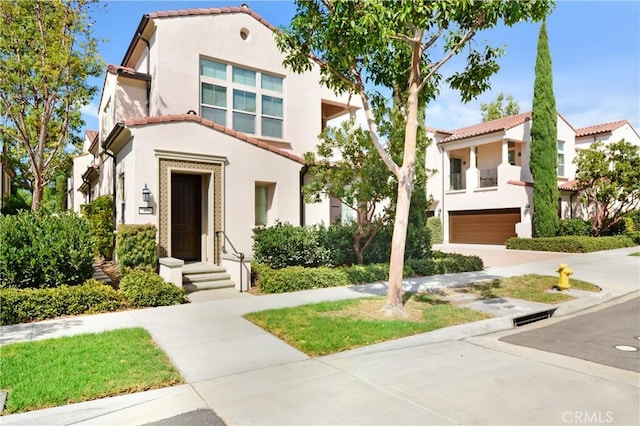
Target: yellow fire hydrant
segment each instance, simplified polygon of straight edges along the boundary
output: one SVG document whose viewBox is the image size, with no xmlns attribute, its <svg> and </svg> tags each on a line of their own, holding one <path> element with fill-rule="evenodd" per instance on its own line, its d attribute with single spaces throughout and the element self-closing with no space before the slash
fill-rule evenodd
<svg viewBox="0 0 640 426">
<path fill-rule="evenodd" d="M 569 275 L 573 275 L 573 271 L 568 267 L 568 264 L 560 264 L 557 271 L 555 271 L 559 273 L 559 280 L 557 286 L 558 290 L 562 291 L 570 289 Z"/>
</svg>

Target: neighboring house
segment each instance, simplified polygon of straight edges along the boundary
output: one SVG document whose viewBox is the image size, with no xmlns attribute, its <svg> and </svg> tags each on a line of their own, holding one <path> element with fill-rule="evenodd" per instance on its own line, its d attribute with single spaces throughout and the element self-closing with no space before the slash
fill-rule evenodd
<svg viewBox="0 0 640 426">
<path fill-rule="evenodd" d="M 510 236 L 530 237 L 532 233 L 531 219 L 534 212 L 533 197 L 533 180 L 529 166 L 531 113 L 527 112 L 451 131 L 429 129 L 429 133 L 434 141 L 427 150 L 427 167 L 439 170 L 427 182 L 427 191 L 434 199 L 431 209 L 435 215 L 442 217 L 444 241 L 452 243 L 503 244 Z M 576 170 L 573 161 L 578 150 L 586 148 L 595 141 L 616 142 L 623 139 L 640 146 L 640 136 L 626 120 L 578 129 L 574 128 L 562 115 L 558 114 L 557 122 L 558 182 L 561 197 L 558 201 L 558 213 L 560 217 L 585 217 L 586 213 L 580 203 L 574 187 Z"/>
<path fill-rule="evenodd" d="M 274 43 L 274 27 L 245 5 L 238 7 L 185 10 L 151 13 L 143 16 L 121 64 L 108 66 L 99 107 L 99 132 L 87 132 L 83 153 L 74 160 L 72 187 L 74 210 L 104 194 L 114 195 L 116 223 L 157 225 L 159 256 L 226 267 L 238 288 L 240 281 L 237 252 L 252 255 L 252 228 L 281 221 L 296 224 L 328 224 L 333 218 L 330 201 L 306 205 L 301 196 L 301 187 L 308 178 L 301 154 L 315 149 L 318 134 L 331 120 L 354 112 L 359 106 L 350 104 L 347 96 L 339 97 L 319 83 L 321 74 L 315 69 L 304 74 L 294 74 L 282 66 L 283 56 Z M 245 264 L 243 284 L 245 288 L 249 268 Z"/>
<path fill-rule="evenodd" d="M 11 180 L 15 175 L 13 171 L 2 161 L 0 164 L 0 209 L 3 209 L 7 200 L 11 193 Z"/>
</svg>

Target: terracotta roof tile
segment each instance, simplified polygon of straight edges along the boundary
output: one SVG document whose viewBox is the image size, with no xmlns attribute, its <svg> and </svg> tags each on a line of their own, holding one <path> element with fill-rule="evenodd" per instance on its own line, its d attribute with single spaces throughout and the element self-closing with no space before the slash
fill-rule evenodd
<svg viewBox="0 0 640 426">
<path fill-rule="evenodd" d="M 613 122 L 595 125 L 582 128 L 576 129 L 576 137 L 581 137 L 598 134 L 610 132 L 617 129 L 621 127 L 625 124 L 629 124 L 627 120 L 621 120 Z"/>
<path fill-rule="evenodd" d="M 193 114 L 173 114 L 169 115 L 152 117 L 144 117 L 124 120 L 124 125 L 128 127 L 132 127 L 151 124 L 175 122 L 185 122 L 187 121 L 196 122 L 220 132 L 274 153 L 302 164 L 306 164 L 303 158 L 291 153 L 273 146 L 263 141 L 226 127 L 220 125 L 212 121 Z"/>
<path fill-rule="evenodd" d="M 206 8 L 190 9 L 185 9 L 162 11 L 152 12 L 148 14 L 149 18 L 154 19 L 159 18 L 178 17 L 196 15 L 212 15 L 232 13 L 246 13 L 273 31 L 275 31 L 277 28 L 271 24 L 247 6 L 243 6 L 239 7 Z"/>
<path fill-rule="evenodd" d="M 440 143 L 444 143 L 457 140 L 473 137 L 486 134 L 510 129 L 531 119 L 531 112 L 527 112 L 521 114 L 505 117 L 471 126 L 458 129 L 451 132 L 446 132 L 452 135 L 442 140 Z"/>
<path fill-rule="evenodd" d="M 95 139 L 98 135 L 98 131 L 92 130 L 86 130 L 85 133 L 85 135 L 89 141 L 94 141 Z"/>
<path fill-rule="evenodd" d="M 529 187 L 533 187 L 533 182 L 528 182 L 512 180 L 510 180 L 506 183 L 517 186 Z"/>
<path fill-rule="evenodd" d="M 559 185 L 558 184 L 558 189 L 562 190 L 563 191 L 577 191 L 576 186 L 576 185 L 578 181 L 576 180 L 570 180 L 568 181 L 563 183 Z"/>
</svg>

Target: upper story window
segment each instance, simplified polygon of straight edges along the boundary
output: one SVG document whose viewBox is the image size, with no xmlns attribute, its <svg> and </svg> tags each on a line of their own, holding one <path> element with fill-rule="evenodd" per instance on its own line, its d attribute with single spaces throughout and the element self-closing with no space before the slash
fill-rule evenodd
<svg viewBox="0 0 640 426">
<path fill-rule="evenodd" d="M 560 176 L 565 176 L 565 165 L 564 148 L 565 142 L 563 141 L 557 141 L 557 175 Z"/>
<path fill-rule="evenodd" d="M 282 139 L 283 135 L 284 110 L 283 103 L 284 79 L 270 74 L 212 60 L 201 58 L 200 63 L 201 116 L 222 125 L 244 133 L 273 138 Z"/>
</svg>

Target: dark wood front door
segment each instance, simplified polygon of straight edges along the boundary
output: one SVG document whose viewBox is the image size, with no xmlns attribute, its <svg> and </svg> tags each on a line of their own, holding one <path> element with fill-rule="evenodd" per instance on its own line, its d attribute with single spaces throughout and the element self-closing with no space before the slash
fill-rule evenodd
<svg viewBox="0 0 640 426">
<path fill-rule="evenodd" d="M 173 173 L 171 176 L 171 256 L 175 258 L 191 261 L 197 261 L 201 260 L 201 238 L 202 222 L 201 218 L 202 198 L 202 175 L 181 174 Z"/>
</svg>

